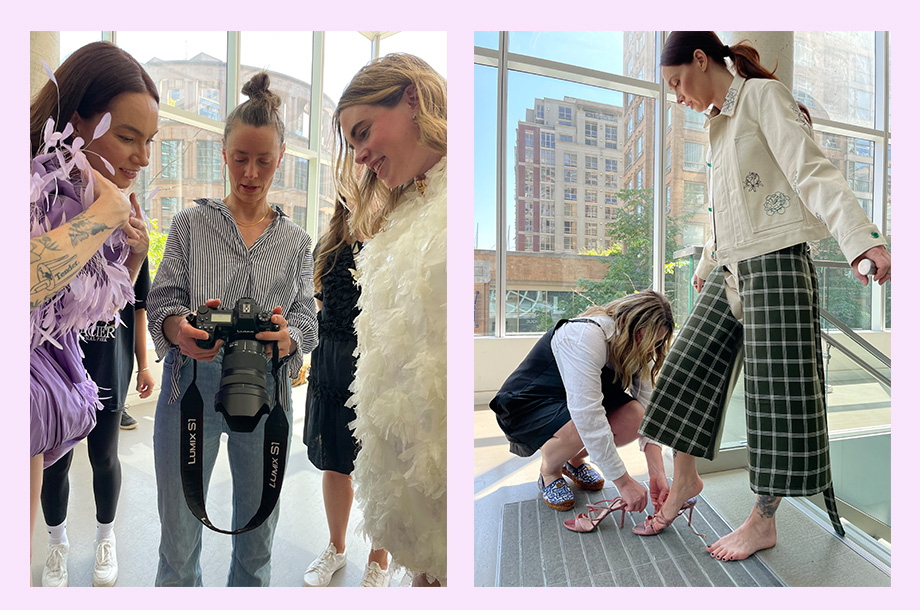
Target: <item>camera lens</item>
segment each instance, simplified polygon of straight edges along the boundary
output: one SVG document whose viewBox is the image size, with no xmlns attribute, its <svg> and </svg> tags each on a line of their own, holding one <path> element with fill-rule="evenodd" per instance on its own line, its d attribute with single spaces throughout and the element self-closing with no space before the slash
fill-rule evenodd
<svg viewBox="0 0 920 610">
<path fill-rule="evenodd" d="M 216 397 L 216 409 L 224 414 L 231 430 L 239 432 L 251 432 L 258 423 L 263 413 L 267 414 L 271 410 L 266 385 L 267 366 L 264 345 L 255 339 L 239 339 L 231 342 L 225 347 L 220 388 Z"/>
</svg>

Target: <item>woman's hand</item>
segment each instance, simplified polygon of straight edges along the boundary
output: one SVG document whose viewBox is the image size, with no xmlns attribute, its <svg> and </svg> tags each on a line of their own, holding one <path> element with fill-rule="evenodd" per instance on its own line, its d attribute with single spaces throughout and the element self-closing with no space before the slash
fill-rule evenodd
<svg viewBox="0 0 920 610">
<path fill-rule="evenodd" d="M 149 247 L 149 237 L 146 226 L 142 219 L 141 209 L 134 193 L 130 193 L 130 201 L 134 214 L 123 228 L 127 235 L 126 243 L 130 246 L 132 254 L 139 257 L 146 257 Z M 129 233 L 129 229 L 134 230 Z"/>
<path fill-rule="evenodd" d="M 271 321 L 279 325 L 279 331 L 266 331 L 255 334 L 256 339 L 263 342 L 269 342 L 266 346 L 266 357 L 272 358 L 273 341 L 277 341 L 278 349 L 278 358 L 283 358 L 293 351 L 296 347 L 291 337 L 286 319 L 282 315 L 283 309 L 279 305 L 273 309 Z"/>
<path fill-rule="evenodd" d="M 196 340 L 206 340 L 210 337 L 207 331 L 193 327 L 184 316 L 170 316 L 164 321 L 163 330 L 167 339 L 180 348 L 181 353 L 200 361 L 213 361 L 223 344 L 223 340 L 217 340 L 213 348 L 205 349 L 197 345 Z M 220 299 L 208 299 L 204 305 L 215 308 L 220 306 Z"/>
<path fill-rule="evenodd" d="M 636 481 L 627 473 L 615 480 L 614 482 L 622 498 L 627 504 L 627 510 L 631 512 L 639 511 L 643 511 L 647 504 L 648 497 L 645 487 Z"/>
<path fill-rule="evenodd" d="M 663 471 L 656 473 L 649 472 L 649 494 L 654 507 L 655 514 L 660 510 L 668 496 L 669 492 L 669 486 L 667 478 Z"/>
<path fill-rule="evenodd" d="M 851 265 L 857 278 L 861 281 L 864 286 L 867 286 L 869 282 L 868 276 L 861 274 L 858 270 L 859 263 L 864 259 L 870 260 L 875 264 L 876 270 L 874 274 L 875 279 L 880 285 L 891 279 L 891 259 L 890 254 L 885 246 L 875 246 L 865 252 L 854 260 Z"/>
<path fill-rule="evenodd" d="M 705 279 L 699 277 L 695 272 L 692 277 L 692 285 L 696 292 L 700 293 L 703 287 Z"/>
<path fill-rule="evenodd" d="M 96 170 L 92 169 L 94 176 L 94 184 L 93 188 L 94 202 L 90 208 L 94 211 L 105 224 L 112 228 L 123 228 L 130 238 L 136 238 L 134 228 L 129 226 L 129 221 L 131 217 L 132 206 L 131 202 L 117 186 L 106 178 Z"/>
<path fill-rule="evenodd" d="M 153 376 L 148 368 L 145 369 L 138 372 L 136 389 L 139 393 L 141 399 L 147 398 L 151 395 L 156 384 Z"/>
</svg>

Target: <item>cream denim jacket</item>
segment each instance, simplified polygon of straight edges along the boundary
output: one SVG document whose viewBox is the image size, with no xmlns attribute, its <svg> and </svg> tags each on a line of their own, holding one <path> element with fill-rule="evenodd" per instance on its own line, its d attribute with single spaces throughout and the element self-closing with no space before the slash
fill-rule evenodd
<svg viewBox="0 0 920 610">
<path fill-rule="evenodd" d="M 812 138 L 811 127 L 789 90 L 778 80 L 735 77 L 719 112 L 714 109 L 708 114 L 710 147 L 709 194 L 713 225 L 712 237 L 706 246 L 696 274 L 704 280 L 716 265 L 727 265 L 804 242 L 823 239 L 833 234 L 849 263 L 871 247 L 888 244 L 876 226 L 868 219 L 841 172 L 827 159 Z"/>
</svg>

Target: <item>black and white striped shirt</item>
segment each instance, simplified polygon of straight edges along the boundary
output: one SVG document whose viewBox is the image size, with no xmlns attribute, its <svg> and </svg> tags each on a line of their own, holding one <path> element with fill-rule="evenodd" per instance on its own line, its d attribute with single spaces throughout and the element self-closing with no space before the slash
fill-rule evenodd
<svg viewBox="0 0 920 610">
<path fill-rule="evenodd" d="M 162 259 L 147 299 L 149 329 L 160 361 L 171 350 L 175 350 L 174 358 L 180 357 L 179 348 L 165 337 L 162 328 L 166 318 L 176 315 L 185 316 L 210 299 L 220 299 L 222 308 L 232 308 L 240 297 L 253 298 L 265 311 L 281 305 L 292 339 L 297 347 L 286 364 L 289 374 L 298 374 L 305 354 L 311 352 L 317 343 L 316 307 L 313 297 L 313 265 L 311 239 L 304 229 L 294 224 L 278 206 L 272 206 L 277 216 L 251 247 L 247 247 L 226 204 L 218 199 L 196 199 L 196 206 L 182 210 L 174 216 Z M 178 398 L 178 366 L 174 366 L 170 403 Z M 281 388 L 281 404 L 288 404 L 291 395 L 286 383 Z"/>
</svg>

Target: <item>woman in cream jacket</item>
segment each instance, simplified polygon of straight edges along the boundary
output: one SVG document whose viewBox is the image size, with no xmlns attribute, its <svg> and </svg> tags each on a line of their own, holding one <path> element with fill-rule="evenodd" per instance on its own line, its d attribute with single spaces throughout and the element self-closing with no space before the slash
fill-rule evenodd
<svg viewBox="0 0 920 610">
<path fill-rule="evenodd" d="M 713 458 L 717 449 L 724 410 L 743 357 L 751 488 L 757 495 L 754 509 L 743 526 L 708 547 L 713 558 L 736 561 L 776 543 L 775 512 L 782 496 L 802 496 L 822 492 L 836 530 L 842 535 L 831 483 L 819 323 L 817 277 L 805 242 L 833 235 L 864 286 L 868 278 L 857 271 L 857 264 L 866 257 L 875 263 L 878 283 L 890 280 L 890 257 L 880 232 L 867 218 L 840 172 L 827 160 L 812 139 L 809 117 L 780 82 L 760 64 L 758 51 L 747 45 L 724 46 L 714 32 L 672 32 L 662 52 L 662 75 L 681 103 L 708 114 L 711 158 L 710 187 L 713 234 L 693 281 L 701 296 L 667 357 L 639 432 L 676 450 L 674 480 L 661 511 L 633 530 L 640 535 L 657 534 L 673 521 L 684 502 L 703 490 L 695 463 L 696 457 Z M 728 69 L 725 59 L 731 59 L 735 74 Z"/>
</svg>

